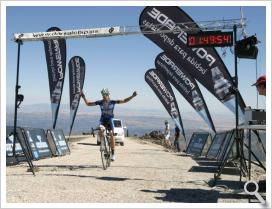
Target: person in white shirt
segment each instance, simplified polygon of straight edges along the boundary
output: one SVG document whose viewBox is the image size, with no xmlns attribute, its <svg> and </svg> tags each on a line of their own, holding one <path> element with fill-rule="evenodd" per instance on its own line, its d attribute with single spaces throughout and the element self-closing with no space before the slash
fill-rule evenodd
<svg viewBox="0 0 272 209">
<path fill-rule="evenodd" d="M 171 148 L 170 135 L 170 126 L 167 120 L 165 120 L 165 127 L 164 138 L 164 142 L 166 146 L 166 147 Z"/>
</svg>

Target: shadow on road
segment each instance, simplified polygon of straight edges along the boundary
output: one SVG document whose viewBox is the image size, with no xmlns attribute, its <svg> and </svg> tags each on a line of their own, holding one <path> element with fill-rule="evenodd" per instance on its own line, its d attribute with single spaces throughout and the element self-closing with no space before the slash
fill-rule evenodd
<svg viewBox="0 0 272 209">
<path fill-rule="evenodd" d="M 182 169 L 179 167 L 173 168 L 175 167 L 159 167 L 143 166 L 127 166 L 123 165 L 125 166 L 119 165 L 121 166 L 114 166 L 116 165 L 110 167 L 122 168 L 126 168 L 137 169 L 152 169 L 167 170 L 188 170 L 186 169 Z"/>
<path fill-rule="evenodd" d="M 135 180 L 145 180 L 143 179 L 136 179 L 138 178 L 134 179 L 129 178 L 115 177 L 109 177 L 107 176 L 101 177 L 86 175 L 69 174 L 44 174 L 42 175 L 49 176 L 56 176 L 69 177 L 73 177 L 88 178 L 92 178 L 100 180 L 109 181 L 118 181 Z"/>
<path fill-rule="evenodd" d="M 217 166 L 217 168 L 220 164 L 220 162 L 214 161 L 195 161 L 197 162 L 199 166 Z M 233 163 L 229 162 L 230 163 L 226 163 L 225 167 L 235 167 L 235 165 Z"/>
<path fill-rule="evenodd" d="M 43 168 L 49 168 L 66 169 L 71 170 L 84 169 L 97 168 L 101 168 L 101 166 L 93 165 L 37 165 L 34 167 Z M 137 169 L 151 169 L 168 170 L 188 170 L 186 169 L 175 168 L 167 167 L 161 167 L 143 166 L 129 166 L 123 165 L 125 166 L 119 165 L 115 166 L 115 165 L 110 166 L 113 168 L 120 168 Z"/>
<path fill-rule="evenodd" d="M 189 170 L 188 172 L 192 172 L 203 173 L 201 172 L 208 173 L 215 173 L 217 171 L 218 167 L 214 166 L 192 166 Z M 239 175 L 239 169 L 235 167 L 231 168 L 233 167 L 227 167 L 223 169 L 222 174 L 233 175 Z"/>
<path fill-rule="evenodd" d="M 34 167 L 43 168 L 50 168 L 65 169 L 73 170 L 82 169 L 97 168 L 99 168 L 99 166 L 93 165 L 37 165 Z"/>
<path fill-rule="evenodd" d="M 148 190 L 140 190 L 143 192 L 152 193 L 156 193 L 164 196 L 162 197 L 155 197 L 155 199 L 156 199 L 168 202 L 174 202 L 193 203 L 216 203 L 218 202 L 219 192 L 217 191 L 206 190 L 200 189 L 173 189 L 173 188 L 169 190 L 154 190 L 156 191 Z"/>
<path fill-rule="evenodd" d="M 95 146 L 99 146 L 95 143 L 78 143 L 76 144 L 83 145 Z"/>
<path fill-rule="evenodd" d="M 128 178 L 113 177 L 98 177 L 95 179 L 110 181 L 121 181 L 132 180 Z"/>
<path fill-rule="evenodd" d="M 248 199 L 251 197 L 250 196 L 246 194 L 242 194 L 228 193 L 226 192 L 222 193 L 218 191 L 213 190 L 195 189 L 179 189 L 175 188 L 174 190 L 173 188 L 169 190 L 140 190 L 143 192 L 152 193 L 156 193 L 161 196 L 153 198 L 167 202 L 171 202 L 190 203 L 217 203 L 219 198 L 226 199 Z M 162 196 L 164 197 L 159 197 Z"/>
</svg>

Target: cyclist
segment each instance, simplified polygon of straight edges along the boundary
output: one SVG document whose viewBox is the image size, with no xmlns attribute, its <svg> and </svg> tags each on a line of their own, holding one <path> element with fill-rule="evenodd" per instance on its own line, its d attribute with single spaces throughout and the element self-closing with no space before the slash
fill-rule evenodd
<svg viewBox="0 0 272 209">
<path fill-rule="evenodd" d="M 112 156 L 111 160 L 114 161 L 115 159 L 115 140 L 113 130 L 112 120 L 114 117 L 114 112 L 113 114 L 115 104 L 121 104 L 126 103 L 136 96 L 137 96 L 137 92 L 135 90 L 132 95 L 132 96 L 126 98 L 122 100 L 110 100 L 110 92 L 107 88 L 103 88 L 101 91 L 101 94 L 103 98 L 102 100 L 99 100 L 95 102 L 88 101 L 86 98 L 84 93 L 82 91 L 81 94 L 82 98 L 83 98 L 86 105 L 89 106 L 94 106 L 99 105 L 101 110 L 100 124 L 104 126 L 105 126 L 106 129 L 110 131 L 111 140 Z M 100 136 L 102 136 L 102 133 L 99 133 Z"/>
</svg>

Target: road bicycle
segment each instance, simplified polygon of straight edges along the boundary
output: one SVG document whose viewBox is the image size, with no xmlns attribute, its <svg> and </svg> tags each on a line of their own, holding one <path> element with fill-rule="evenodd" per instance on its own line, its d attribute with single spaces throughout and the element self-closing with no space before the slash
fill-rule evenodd
<svg viewBox="0 0 272 209">
<path fill-rule="evenodd" d="M 100 142 L 101 140 L 100 147 L 101 157 L 103 169 L 106 170 L 109 166 L 110 168 L 112 154 L 111 145 L 111 139 L 110 132 L 102 125 L 99 126 L 99 127 L 93 130 L 92 131 L 92 132 L 97 131 L 101 133 L 101 137 L 98 132 L 98 137 L 100 137 Z"/>
</svg>

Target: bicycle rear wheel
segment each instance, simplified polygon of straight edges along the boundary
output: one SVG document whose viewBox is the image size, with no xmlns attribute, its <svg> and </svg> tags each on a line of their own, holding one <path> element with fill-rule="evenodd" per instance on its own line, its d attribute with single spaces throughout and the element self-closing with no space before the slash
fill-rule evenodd
<svg viewBox="0 0 272 209">
<path fill-rule="evenodd" d="M 107 142 L 107 140 L 104 136 L 103 141 L 104 142 L 100 141 L 102 142 L 100 145 L 101 158 L 102 162 L 103 169 L 106 170 L 110 165 L 109 160 L 110 162 L 111 155 L 111 151 L 110 147 Z"/>
</svg>

